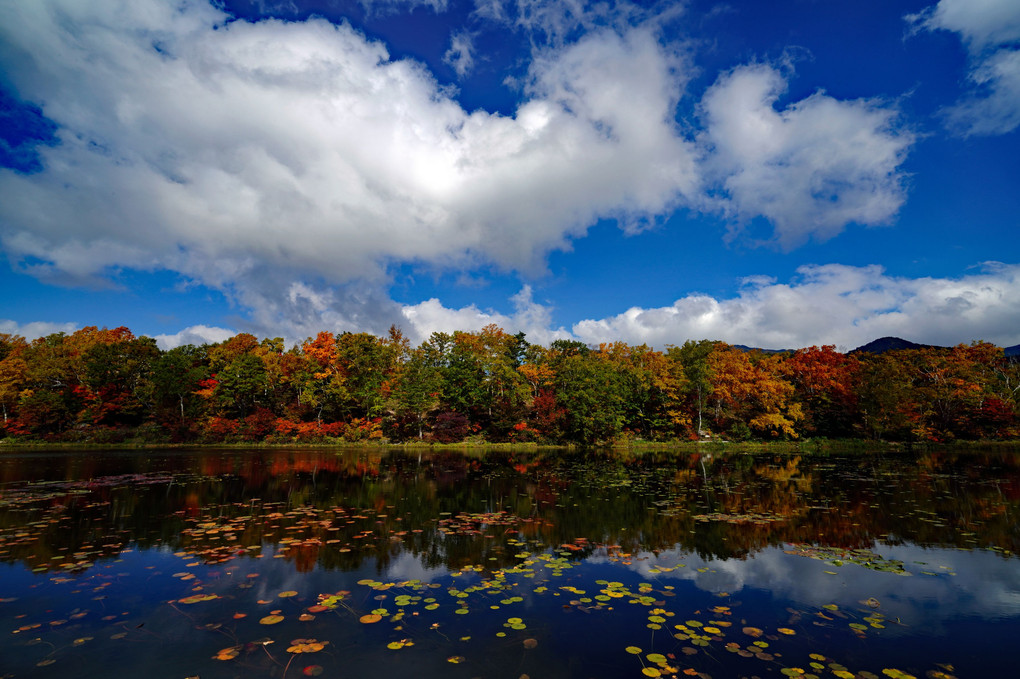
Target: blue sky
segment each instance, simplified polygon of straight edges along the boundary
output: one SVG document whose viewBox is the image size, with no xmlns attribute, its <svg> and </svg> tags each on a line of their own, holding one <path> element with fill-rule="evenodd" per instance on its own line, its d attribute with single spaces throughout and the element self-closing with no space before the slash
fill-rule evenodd
<svg viewBox="0 0 1020 679">
<path fill-rule="evenodd" d="M 417 342 L 434 331 L 471 330 L 493 322 L 542 344 L 561 337 L 665 346 L 703 337 L 775 349 L 832 343 L 847 350 L 884 334 L 944 345 L 983 339 L 1006 346 L 1020 343 L 1020 8 L 1013 0 L 712 2 L 544 2 L 540 0 L 160 1 L 0 0 L 0 331 L 32 337 L 85 325 L 118 326 L 158 338 L 163 346 L 223 339 L 241 330 L 297 342 L 322 330 L 383 332 L 394 323 Z"/>
</svg>

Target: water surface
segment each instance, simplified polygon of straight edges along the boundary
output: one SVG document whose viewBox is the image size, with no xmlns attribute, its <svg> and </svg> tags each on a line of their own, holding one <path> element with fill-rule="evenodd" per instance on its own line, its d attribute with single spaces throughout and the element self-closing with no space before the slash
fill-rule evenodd
<svg viewBox="0 0 1020 679">
<path fill-rule="evenodd" d="M 231 450 L 3 452 L 0 472 L 0 677 L 103 677 L 143 672 L 152 677 L 555 677 L 877 677 L 1012 676 L 1015 664 L 1009 652 L 1020 630 L 1020 455 L 1016 451 L 783 455 L 768 452 L 727 454 L 598 454 L 350 450 Z"/>
</svg>

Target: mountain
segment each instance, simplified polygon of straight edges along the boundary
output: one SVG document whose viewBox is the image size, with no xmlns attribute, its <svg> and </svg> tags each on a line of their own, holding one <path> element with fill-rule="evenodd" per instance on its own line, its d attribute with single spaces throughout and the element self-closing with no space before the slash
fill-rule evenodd
<svg viewBox="0 0 1020 679">
<path fill-rule="evenodd" d="M 882 337 L 852 350 L 848 354 L 863 353 L 880 354 L 889 351 L 909 349 L 940 348 L 947 348 L 936 345 L 920 344 L 897 337 Z M 764 349 L 738 344 L 730 346 L 745 352 L 755 351 L 769 354 L 778 353 L 794 353 L 793 349 Z M 1004 357 L 1020 359 L 1020 344 L 1004 348 Z"/>
<path fill-rule="evenodd" d="M 746 345 L 736 344 L 730 346 L 744 352 L 759 352 L 767 354 L 786 353 L 792 353 L 795 351 L 791 349 L 764 349 L 756 347 L 751 347 Z"/>
<path fill-rule="evenodd" d="M 939 348 L 945 348 L 934 345 L 919 344 L 896 337 L 884 337 L 872 341 L 864 345 L 853 350 L 848 353 L 867 353 L 880 354 L 888 351 L 906 349 Z M 1005 358 L 1020 357 L 1020 344 L 1003 348 Z"/>
<path fill-rule="evenodd" d="M 932 345 L 920 344 L 916 343 L 896 337 L 882 337 L 859 347 L 849 352 L 850 354 L 859 353 L 867 353 L 880 354 L 888 351 L 908 349 L 939 348 Z"/>
</svg>

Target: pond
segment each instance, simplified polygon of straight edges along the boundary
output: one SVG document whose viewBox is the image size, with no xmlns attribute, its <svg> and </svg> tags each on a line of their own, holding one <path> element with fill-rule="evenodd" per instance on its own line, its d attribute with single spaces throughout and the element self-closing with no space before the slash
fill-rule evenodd
<svg viewBox="0 0 1020 679">
<path fill-rule="evenodd" d="M 569 678 L 608 677 L 948 677 L 1015 676 L 1014 646 L 1020 626 L 1020 451 L 871 452 L 802 454 L 657 452 L 644 454 L 439 450 L 397 451 L 382 449 L 5 451 L 0 460 L 0 677 L 360 677 Z"/>
</svg>

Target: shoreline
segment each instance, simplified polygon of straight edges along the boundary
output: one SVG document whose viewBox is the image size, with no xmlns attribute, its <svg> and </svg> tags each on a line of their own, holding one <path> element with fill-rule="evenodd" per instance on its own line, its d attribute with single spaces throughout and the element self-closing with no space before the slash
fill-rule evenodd
<svg viewBox="0 0 1020 679">
<path fill-rule="evenodd" d="M 1020 440 L 973 440 L 946 442 L 905 442 L 852 439 L 809 439 L 801 441 L 685 441 L 666 442 L 632 441 L 593 446 L 526 443 L 491 443 L 474 441 L 443 444 L 423 442 L 396 443 L 382 442 L 350 442 L 328 443 L 295 442 L 283 443 L 246 442 L 226 443 L 158 443 L 24 442 L 11 442 L 0 438 L 0 454 L 17 452 L 113 450 L 124 451 L 166 450 L 265 450 L 368 451 L 392 452 L 399 451 L 444 451 L 448 450 L 510 452 L 527 452 L 602 453 L 606 452 L 655 453 L 671 452 L 686 453 L 741 453 L 756 452 L 797 453 L 915 451 L 960 450 L 1015 449 L 1020 453 Z"/>
</svg>

